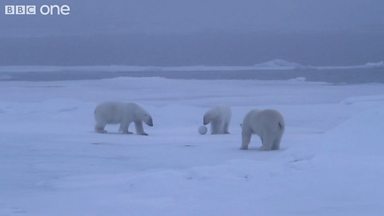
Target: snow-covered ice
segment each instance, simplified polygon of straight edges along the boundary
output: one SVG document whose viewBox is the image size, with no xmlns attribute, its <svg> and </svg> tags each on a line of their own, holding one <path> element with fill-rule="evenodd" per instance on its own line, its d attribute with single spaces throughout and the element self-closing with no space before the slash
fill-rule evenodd
<svg viewBox="0 0 384 216">
<path fill-rule="evenodd" d="M 334 85 L 324 83 L 306 82 L 300 79 L 283 81 L 231 80 L 176 80 L 152 77 L 154 78 L 120 78 L 86 81 L 26 82 L 0 82 L 0 215 L 57 216 L 104 216 L 203 215 L 212 216 L 253 215 L 382 215 L 384 211 L 384 132 L 384 84 Z M 108 100 L 135 102 L 146 108 L 154 119 L 154 128 L 144 127 L 149 136 L 123 135 L 117 133 L 118 126 L 107 125 L 108 134 L 98 134 L 93 131 L 94 124 L 93 113 L 96 104 Z M 248 151 L 241 151 L 240 124 L 245 113 L 253 108 L 271 108 L 279 110 L 285 116 L 286 130 L 281 144 L 282 150 L 269 152 L 257 151 L 261 141 L 254 136 Z M 202 123 L 202 116 L 207 109 L 217 105 L 228 105 L 232 107 L 232 118 L 229 135 L 200 135 L 197 130 Z"/>
<path fill-rule="evenodd" d="M 9 72 L 13 73 L 28 72 L 28 73 L 35 72 L 68 72 L 72 71 L 79 72 L 93 72 L 97 71 L 110 72 L 145 71 L 214 71 L 218 72 L 222 71 L 259 70 L 286 70 L 309 69 L 328 70 L 357 69 L 361 69 L 384 68 L 384 61 L 374 62 L 369 62 L 364 64 L 358 65 L 327 66 L 321 66 L 307 65 L 280 59 L 274 59 L 269 61 L 247 66 L 226 66 L 224 65 L 216 66 L 196 65 L 192 66 L 142 66 L 120 65 L 105 65 L 83 66 L 41 66 L 37 65 L 23 66 L 18 65 L 12 66 L 0 66 L 0 73 Z"/>
</svg>

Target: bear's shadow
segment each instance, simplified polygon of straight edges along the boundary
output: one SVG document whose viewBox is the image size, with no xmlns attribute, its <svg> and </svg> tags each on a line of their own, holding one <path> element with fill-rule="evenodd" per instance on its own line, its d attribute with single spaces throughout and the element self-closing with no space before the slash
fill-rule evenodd
<svg viewBox="0 0 384 216">
<path fill-rule="evenodd" d="M 94 133 L 102 135 L 123 135 L 128 136 L 132 135 L 139 136 L 143 136 L 132 132 L 128 133 L 114 132 L 113 131 L 111 132 L 108 131 L 108 132 L 101 133 L 93 132 Z"/>
<path fill-rule="evenodd" d="M 261 149 L 261 147 L 259 146 L 257 147 L 250 147 L 246 150 L 242 149 L 239 150 L 246 152 L 249 151 L 256 152 L 254 151 L 259 152 L 267 152 L 265 153 L 274 152 L 282 152 L 288 149 L 286 148 L 281 148 L 277 150 L 265 150 Z"/>
</svg>

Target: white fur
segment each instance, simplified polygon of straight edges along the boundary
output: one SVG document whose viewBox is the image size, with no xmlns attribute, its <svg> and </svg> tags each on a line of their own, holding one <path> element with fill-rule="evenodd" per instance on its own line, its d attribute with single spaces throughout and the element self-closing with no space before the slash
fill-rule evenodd
<svg viewBox="0 0 384 216">
<path fill-rule="evenodd" d="M 130 123 L 134 122 L 137 134 L 144 135 L 149 135 L 144 132 L 142 121 L 143 122 L 150 126 L 153 126 L 152 118 L 150 114 L 137 104 L 133 103 L 109 102 L 105 102 L 98 105 L 95 110 L 94 114 L 96 122 L 95 131 L 101 133 L 106 133 L 105 126 L 108 124 L 120 124 L 119 131 L 125 133 L 129 134 L 128 128 Z"/>
<path fill-rule="evenodd" d="M 231 110 L 229 107 L 223 106 L 218 106 L 207 111 L 204 115 L 203 120 L 203 124 L 206 125 L 210 123 L 211 125 L 211 134 L 227 134 L 229 133 L 228 129 L 231 118 Z"/>
<path fill-rule="evenodd" d="M 261 138 L 262 144 L 261 150 L 276 150 L 280 148 L 280 143 L 282 136 L 284 132 L 284 126 L 285 128 L 284 120 L 282 116 L 278 111 L 274 110 L 266 109 L 268 110 L 251 110 L 245 117 L 243 121 L 242 128 L 242 144 L 241 149 L 247 149 L 251 139 L 251 134 L 257 134 Z"/>
</svg>

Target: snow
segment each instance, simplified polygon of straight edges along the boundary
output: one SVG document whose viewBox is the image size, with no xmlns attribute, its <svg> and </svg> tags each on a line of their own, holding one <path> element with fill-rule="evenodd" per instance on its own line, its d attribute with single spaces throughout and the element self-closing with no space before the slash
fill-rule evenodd
<svg viewBox="0 0 384 216">
<path fill-rule="evenodd" d="M 209 216 L 256 215 L 380 215 L 384 212 L 384 188 L 381 183 L 384 176 L 383 142 L 384 114 L 384 84 L 334 85 L 325 83 L 307 82 L 301 79 L 282 81 L 234 80 L 176 80 L 160 78 L 124 78 L 98 80 L 41 82 L 0 82 L 0 173 L 0 216 L 20 215 L 37 216 L 48 215 L 63 216 L 90 215 L 97 216 L 116 215 L 142 216 L 165 215 L 205 215 Z M 93 112 L 96 105 L 105 100 L 129 101 L 138 103 L 151 113 L 155 127 L 144 127 L 149 136 L 125 135 L 117 133 L 118 126 L 107 126 L 108 134 L 98 134 L 94 132 Z M 261 141 L 254 136 L 248 151 L 240 150 L 240 124 L 245 114 L 252 108 L 275 108 L 285 116 L 286 130 L 281 144 L 282 150 L 269 152 L 257 151 Z M 208 108 L 217 105 L 228 105 L 232 107 L 232 118 L 229 135 L 200 135 L 197 130 L 202 123 L 202 116 Z"/>
</svg>

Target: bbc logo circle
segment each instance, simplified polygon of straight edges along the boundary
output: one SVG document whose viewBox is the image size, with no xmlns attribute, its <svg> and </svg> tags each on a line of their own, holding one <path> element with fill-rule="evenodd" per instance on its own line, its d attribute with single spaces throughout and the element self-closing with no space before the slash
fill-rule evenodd
<svg viewBox="0 0 384 216">
<path fill-rule="evenodd" d="M 44 16 L 51 15 L 61 15 L 66 16 L 70 14 L 71 9 L 69 5 L 42 5 L 38 7 L 35 5 L 5 5 L 5 15 L 34 15 L 39 14 Z"/>
</svg>

